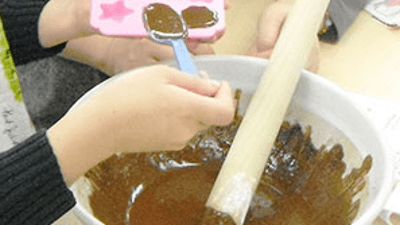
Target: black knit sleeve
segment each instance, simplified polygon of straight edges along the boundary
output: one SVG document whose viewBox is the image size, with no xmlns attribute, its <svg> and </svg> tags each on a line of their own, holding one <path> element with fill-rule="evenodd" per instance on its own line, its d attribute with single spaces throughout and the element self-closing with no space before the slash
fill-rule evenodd
<svg viewBox="0 0 400 225">
<path fill-rule="evenodd" d="M 15 64 L 18 65 L 24 64 L 35 60 L 55 55 L 61 52 L 66 47 L 66 42 L 51 48 L 43 48 L 39 41 L 38 30 L 38 22 L 40 14 L 48 0 L 2 0 L 0 3 L 0 11 L 5 32 L 10 45 L 10 48 Z"/>
<path fill-rule="evenodd" d="M 60 217 L 75 205 L 75 200 L 72 193 L 68 188 L 65 183 L 55 156 L 44 131 L 40 131 L 22 143 L 7 151 L 0 154 L 0 224 L 15 225 L 29 224 L 32 225 L 39 225 L 50 224 Z"/>
</svg>

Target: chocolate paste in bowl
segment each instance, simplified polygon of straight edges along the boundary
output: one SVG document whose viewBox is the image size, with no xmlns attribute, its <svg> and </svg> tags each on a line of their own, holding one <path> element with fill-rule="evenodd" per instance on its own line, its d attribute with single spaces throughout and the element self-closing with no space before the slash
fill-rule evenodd
<svg viewBox="0 0 400 225">
<path fill-rule="evenodd" d="M 234 120 L 229 126 L 215 126 L 196 135 L 182 151 L 115 155 L 99 164 L 86 173 L 86 177 L 91 181 L 93 192 L 89 199 L 94 215 L 106 224 L 125 224 L 128 217 L 130 224 L 146 225 L 181 224 L 213 224 L 234 224 L 228 215 L 204 207 L 217 175 L 242 119 L 237 113 Z M 366 186 L 367 176 L 372 164 L 372 158 L 367 156 L 360 167 L 352 170 L 349 174 L 344 175 L 346 165 L 343 160 L 343 149 L 341 145 L 335 145 L 328 150 L 323 146 L 319 149 L 314 146 L 311 139 L 311 128 L 284 122 L 281 128 L 253 199 L 245 221 L 245 225 L 285 224 L 307 225 L 311 224 L 336 225 L 349 224 L 355 218 L 360 207 L 360 200 L 354 197 Z M 141 184 L 144 191 L 136 197 L 130 206 L 129 200 L 133 190 Z"/>
</svg>

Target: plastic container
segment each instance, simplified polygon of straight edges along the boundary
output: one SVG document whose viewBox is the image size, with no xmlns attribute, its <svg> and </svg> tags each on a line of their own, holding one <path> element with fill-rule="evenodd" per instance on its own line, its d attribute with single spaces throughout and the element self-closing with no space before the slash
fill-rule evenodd
<svg viewBox="0 0 400 225">
<path fill-rule="evenodd" d="M 118 36 L 126 36 L 147 37 L 148 34 L 143 21 L 143 9 L 156 1 L 152 0 L 128 1 L 124 0 L 91 0 L 91 25 L 105 35 Z M 189 29 L 188 36 L 189 39 L 193 39 L 212 40 L 215 36 L 220 37 L 225 29 L 225 21 L 224 0 L 189 0 L 185 1 L 177 0 L 159 0 L 157 3 L 167 4 L 180 15 L 181 15 L 184 10 L 192 6 L 201 7 L 207 7 L 207 9 L 215 13 L 215 14 L 218 19 L 216 24 L 210 27 L 202 28 Z"/>
</svg>

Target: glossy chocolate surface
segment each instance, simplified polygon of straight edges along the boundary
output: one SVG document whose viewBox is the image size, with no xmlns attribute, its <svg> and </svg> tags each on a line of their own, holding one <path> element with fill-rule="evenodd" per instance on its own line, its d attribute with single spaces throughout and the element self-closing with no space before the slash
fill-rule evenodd
<svg viewBox="0 0 400 225">
<path fill-rule="evenodd" d="M 197 225 L 234 224 L 228 215 L 208 209 L 204 206 L 210 193 L 219 170 L 228 152 L 241 121 L 242 117 L 236 114 L 234 121 L 229 126 L 215 126 L 196 135 L 182 151 L 170 152 L 127 154 L 115 155 L 88 171 L 86 176 L 91 181 L 94 191 L 90 198 L 90 203 L 95 216 L 106 224 L 126 224 L 127 217 L 131 224 L 149 225 L 180 224 Z M 246 225 L 286 224 L 307 225 L 349 225 L 356 216 L 360 206 L 360 200 L 355 197 L 366 185 L 368 173 L 372 165 L 372 156 L 367 156 L 360 167 L 352 170 L 349 174 L 344 174 L 346 165 L 343 159 L 344 153 L 341 145 L 335 145 L 328 150 L 323 146 L 318 149 L 311 143 L 311 128 L 284 122 L 281 128 L 253 199 L 245 221 Z M 143 192 L 134 198 L 132 204 L 128 203 L 133 190 L 140 185 L 144 186 Z M 237 100 L 241 92 L 237 92 Z"/>
</svg>

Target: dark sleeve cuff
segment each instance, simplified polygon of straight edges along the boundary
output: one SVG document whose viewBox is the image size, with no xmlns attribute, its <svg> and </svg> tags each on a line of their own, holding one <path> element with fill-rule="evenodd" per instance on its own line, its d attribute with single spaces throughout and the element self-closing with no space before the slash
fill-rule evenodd
<svg viewBox="0 0 400 225">
<path fill-rule="evenodd" d="M 63 215 L 75 205 L 75 200 L 72 193 L 68 188 L 64 180 L 57 161 L 45 132 L 41 131 L 6 152 L 0 154 L 0 224 L 14 225 L 25 224 L 42 224 L 50 224 Z"/>
<path fill-rule="evenodd" d="M 38 30 L 38 23 L 41 11 L 49 0 L 7 0 L 0 4 L 0 10 L 2 14 L 2 20 L 6 35 L 10 45 L 10 49 L 15 63 L 17 65 L 25 64 L 32 61 L 56 55 L 62 51 L 65 48 L 66 42 L 51 48 L 43 48 L 39 41 Z"/>
<path fill-rule="evenodd" d="M 357 16 L 360 10 L 364 8 L 364 6 L 370 1 L 368 0 L 332 0 L 329 5 L 328 8 L 328 12 L 329 12 L 335 26 L 337 30 L 339 40 L 341 38 L 347 29 L 353 22 Z"/>
</svg>

